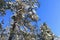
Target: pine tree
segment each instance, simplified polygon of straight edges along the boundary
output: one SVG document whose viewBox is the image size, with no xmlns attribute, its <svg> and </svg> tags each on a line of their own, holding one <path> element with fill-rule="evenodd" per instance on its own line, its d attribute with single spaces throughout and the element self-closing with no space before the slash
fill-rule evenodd
<svg viewBox="0 0 60 40">
<path fill-rule="evenodd" d="M 10 21 L 11 23 L 10 23 L 10 26 L 7 26 L 11 28 L 8 28 L 10 30 L 4 29 L 2 28 L 2 24 L 4 24 L 4 22 L 3 22 L 4 20 L 2 20 L 1 24 L 0 24 L 0 40 L 54 40 L 54 36 L 53 33 L 51 31 L 48 27 L 46 23 L 43 23 L 43 25 L 41 25 L 40 30 L 39 32 L 36 32 L 37 28 L 36 24 L 38 22 L 39 18 L 38 18 L 38 15 L 36 14 L 36 8 L 38 8 L 39 7 L 39 3 L 38 0 L 16 0 L 13 3 L 12 0 L 5 1 L 5 0 L 0 0 L 0 16 L 3 16 L 3 18 L 6 13 L 5 12 L 8 9 L 11 10 L 11 12 L 13 12 L 11 17 L 11 21 Z M 10 31 L 8 32 L 8 31 Z M 8 24 L 7 24 L 8 25 Z M 7 30 L 7 31 L 6 31 Z M 5 33 L 4 32 L 5 32 Z M 7 32 L 7 33 L 6 33 Z M 40 32 L 40 33 L 39 33 Z"/>
<path fill-rule="evenodd" d="M 2 0 L 0 4 L 3 4 L 0 6 L 1 10 L 0 8 L 1 16 L 6 14 L 5 11 L 5 10 L 10 9 L 13 13 L 12 19 L 13 23 L 11 24 L 10 33 L 9 32 L 10 35 L 8 40 L 18 40 L 20 39 L 17 37 L 22 36 L 22 38 L 20 40 L 25 40 L 23 39 L 28 40 L 33 40 L 34 37 L 35 39 L 35 34 L 34 33 L 36 28 L 34 24 L 33 26 L 32 23 L 35 22 L 35 24 L 38 20 L 38 16 L 36 15 L 35 8 L 37 8 L 37 4 L 38 6 L 39 4 L 37 0 L 15 0 L 15 2 L 13 2 L 10 0 L 7 2 L 4 0 Z M 21 28 L 21 27 L 23 27 L 22 31 Z M 36 4 L 36 5 L 35 6 L 35 4 Z M 3 40 L 4 40 L 4 39 L 3 38 Z"/>
<path fill-rule="evenodd" d="M 54 35 L 48 27 L 46 23 L 45 23 L 42 25 L 41 26 L 40 30 L 41 28 L 41 39 L 44 40 L 54 40 Z"/>
</svg>

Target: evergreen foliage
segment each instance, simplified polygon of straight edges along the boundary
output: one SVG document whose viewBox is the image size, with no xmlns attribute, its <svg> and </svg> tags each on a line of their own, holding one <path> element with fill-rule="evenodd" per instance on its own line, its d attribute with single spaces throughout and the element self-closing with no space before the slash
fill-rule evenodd
<svg viewBox="0 0 60 40">
<path fill-rule="evenodd" d="M 11 18 L 13 22 L 9 21 L 12 22 L 10 24 L 12 25 L 8 26 L 8 29 L 6 26 L 6 29 L 3 29 L 2 26 L 2 24 L 4 24 L 2 19 L 2 22 L 0 24 L 0 40 L 54 40 L 54 36 L 50 29 L 48 27 L 46 23 L 43 23 L 43 25 L 41 25 L 40 29 L 38 30 L 40 30 L 38 34 L 36 31 L 37 30 L 36 27 L 37 29 L 36 23 L 37 23 L 39 19 L 37 13 L 36 15 L 36 10 L 35 9 L 39 7 L 40 4 L 39 4 L 38 0 L 15 0 L 13 3 L 12 0 L 4 1 L 6 0 L 0 0 L 0 16 L 3 16 L 3 18 L 6 13 L 4 12 L 8 9 L 12 11 L 10 12 L 13 12 L 12 16 L 13 15 Z M 22 26 L 23 28 L 21 31 Z M 34 22 L 34 26 L 33 24 Z M 7 25 L 8 25 L 8 24 L 7 23 Z M 9 27 L 10 27 L 10 28 L 9 29 Z"/>
</svg>

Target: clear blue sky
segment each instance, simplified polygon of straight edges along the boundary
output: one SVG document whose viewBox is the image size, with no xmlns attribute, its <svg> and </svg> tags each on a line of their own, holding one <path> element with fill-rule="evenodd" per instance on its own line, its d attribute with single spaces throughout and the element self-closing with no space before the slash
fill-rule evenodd
<svg viewBox="0 0 60 40">
<path fill-rule="evenodd" d="M 40 23 L 46 22 L 54 34 L 58 35 L 59 37 L 60 35 L 60 0 L 39 0 L 40 4 L 40 6 L 37 11 L 37 13 L 41 19 Z M 5 21 L 3 22 L 5 23 L 4 26 L 5 27 L 9 22 L 7 21 L 11 19 L 10 18 L 11 14 L 10 15 L 11 11 L 10 12 L 9 10 L 5 12 L 7 13 L 6 16 L 4 18 Z M 2 20 L 2 17 L 0 17 L 0 20 Z"/>
<path fill-rule="evenodd" d="M 39 0 L 40 4 L 40 8 L 38 8 L 37 13 L 38 13 L 40 18 L 41 18 L 41 23 L 44 22 L 46 22 L 54 34 L 58 35 L 59 37 L 60 35 L 60 0 Z"/>
</svg>

